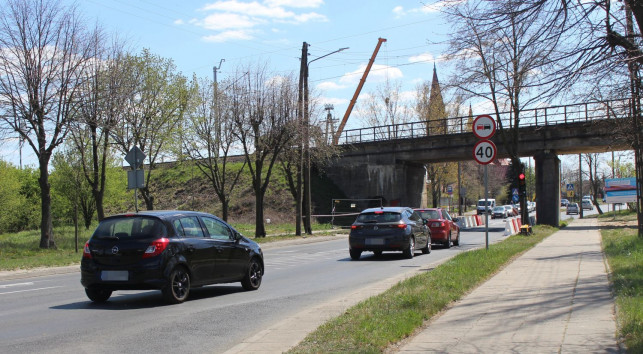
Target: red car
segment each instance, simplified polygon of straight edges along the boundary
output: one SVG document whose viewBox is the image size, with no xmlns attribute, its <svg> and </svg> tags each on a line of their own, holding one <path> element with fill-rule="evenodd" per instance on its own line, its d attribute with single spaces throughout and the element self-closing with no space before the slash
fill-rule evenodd
<svg viewBox="0 0 643 354">
<path fill-rule="evenodd" d="M 439 208 L 427 208 L 425 209 L 415 209 L 422 218 L 428 221 L 427 224 L 431 231 L 431 239 L 433 243 L 442 243 L 446 248 L 450 248 L 453 245 L 458 246 L 460 243 L 460 229 L 456 222 L 458 222 L 458 218 L 452 218 L 445 209 Z"/>
</svg>

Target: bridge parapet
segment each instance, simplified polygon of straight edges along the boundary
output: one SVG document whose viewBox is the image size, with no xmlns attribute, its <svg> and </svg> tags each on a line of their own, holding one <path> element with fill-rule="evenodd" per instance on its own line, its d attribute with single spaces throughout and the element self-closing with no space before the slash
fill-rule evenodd
<svg viewBox="0 0 643 354">
<path fill-rule="evenodd" d="M 616 119 L 628 117 L 630 110 L 629 100 L 613 100 L 611 101 L 598 101 L 568 105 L 551 106 L 522 110 L 520 114 L 520 127 L 544 127 L 561 124 L 577 123 L 608 119 Z M 428 126 L 437 126 L 437 121 L 420 121 L 405 123 L 344 130 L 339 140 L 339 145 L 391 140 L 420 138 L 430 136 L 458 134 L 471 132 L 467 125 L 470 116 L 462 117 L 447 118 L 448 134 L 437 134 L 427 131 Z M 500 113 L 500 117 L 503 128 L 513 128 L 513 111 Z"/>
</svg>

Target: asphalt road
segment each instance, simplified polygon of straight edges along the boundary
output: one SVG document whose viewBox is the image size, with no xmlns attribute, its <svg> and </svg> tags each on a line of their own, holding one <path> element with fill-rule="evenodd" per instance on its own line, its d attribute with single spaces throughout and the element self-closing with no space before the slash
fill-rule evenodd
<svg viewBox="0 0 643 354">
<path fill-rule="evenodd" d="M 159 291 L 116 291 L 107 304 L 95 305 L 87 299 L 79 282 L 79 273 L 34 277 L 0 282 L 0 353 L 61 353 L 78 352 L 104 353 L 125 352 L 152 353 L 178 351 L 185 353 L 222 352 L 281 319 L 314 305 L 408 270 L 447 259 L 461 251 L 485 246 L 484 228 L 476 228 L 461 233 L 461 246 L 445 250 L 435 245 L 431 254 L 425 255 L 418 252 L 413 259 L 404 259 L 400 253 L 385 253 L 378 259 L 365 252 L 359 261 L 350 261 L 346 236 L 340 236 L 330 241 L 306 244 L 265 246 L 266 273 L 261 288 L 253 292 L 244 292 L 239 284 L 215 285 L 193 290 L 187 302 L 177 305 L 165 305 Z M 503 239 L 505 222 L 501 220 L 490 220 L 489 243 Z"/>
</svg>

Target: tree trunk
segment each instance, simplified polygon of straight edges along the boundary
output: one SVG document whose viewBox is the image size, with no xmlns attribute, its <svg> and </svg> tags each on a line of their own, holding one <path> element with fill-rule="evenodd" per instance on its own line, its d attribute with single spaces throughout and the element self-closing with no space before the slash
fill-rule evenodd
<svg viewBox="0 0 643 354">
<path fill-rule="evenodd" d="M 228 216 L 229 203 L 229 199 L 225 197 L 223 197 L 222 199 L 221 197 L 222 211 L 222 219 L 227 222 Z"/>
<path fill-rule="evenodd" d="M 53 227 L 51 209 L 51 188 L 48 180 L 49 176 L 48 169 L 48 158 L 41 155 L 39 162 L 40 166 L 40 175 L 38 180 L 41 192 L 41 233 L 40 248 L 47 249 L 51 248 L 54 249 L 56 248 L 53 235 Z"/>
<path fill-rule="evenodd" d="M 260 237 L 266 237 L 266 233 L 264 223 L 263 199 L 263 193 L 261 193 L 261 189 L 258 185 L 256 188 L 255 186 L 256 202 L 256 220 L 255 237 L 259 238 Z"/>
<path fill-rule="evenodd" d="M 142 197 L 143 197 L 146 207 L 147 210 L 154 210 L 154 197 L 149 191 L 147 187 L 143 188 L 137 190 L 140 191 Z"/>
</svg>

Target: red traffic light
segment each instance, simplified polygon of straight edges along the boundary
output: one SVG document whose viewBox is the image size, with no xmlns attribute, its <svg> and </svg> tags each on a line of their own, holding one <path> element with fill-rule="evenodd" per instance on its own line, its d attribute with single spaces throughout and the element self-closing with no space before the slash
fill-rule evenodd
<svg viewBox="0 0 643 354">
<path fill-rule="evenodd" d="M 519 180 L 524 181 L 525 179 L 525 175 L 524 173 L 520 173 L 518 177 L 519 177 Z"/>
</svg>

